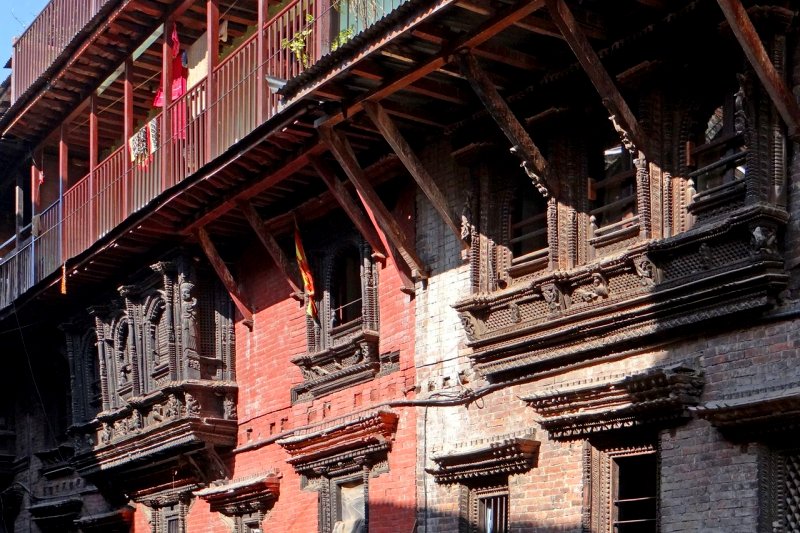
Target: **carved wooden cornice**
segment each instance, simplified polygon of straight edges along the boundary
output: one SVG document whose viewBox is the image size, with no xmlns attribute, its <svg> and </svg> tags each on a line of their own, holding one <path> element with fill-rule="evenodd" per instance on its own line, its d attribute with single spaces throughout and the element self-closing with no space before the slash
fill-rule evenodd
<svg viewBox="0 0 800 533">
<path fill-rule="evenodd" d="M 788 432 L 800 428 L 800 384 L 788 384 L 745 393 L 729 398 L 710 402 L 690 408 L 695 416 L 709 421 L 712 425 L 733 436 L 755 438 Z"/>
<path fill-rule="evenodd" d="M 476 478 L 498 475 L 518 474 L 526 472 L 532 468 L 535 464 L 540 444 L 531 434 L 529 437 L 514 437 L 476 445 L 433 456 L 432 459 L 438 466 L 425 470 L 434 476 L 437 483 L 447 484 L 452 483 L 465 483 Z"/>
<path fill-rule="evenodd" d="M 669 422 L 688 417 L 688 407 L 698 404 L 704 383 L 703 373 L 683 365 L 666 369 L 662 368 L 652 369 L 601 384 L 592 384 L 574 388 L 547 391 L 523 398 L 542 418 L 540 424 L 549 434 L 552 439 L 563 440 L 583 437 L 595 433 L 656 423 Z"/>
<path fill-rule="evenodd" d="M 575 269 L 546 272 L 530 281 L 513 285 L 505 290 L 474 294 L 452 306 L 459 312 L 475 368 L 493 382 L 569 365 L 601 352 L 638 345 L 645 339 L 676 332 L 686 334 L 694 325 L 743 312 L 767 309 L 787 281 L 777 236 L 789 218 L 785 210 L 763 204 L 754 204 L 728 212 L 726 216 L 709 221 L 672 237 L 639 242 L 616 254 Z"/>
<path fill-rule="evenodd" d="M 275 472 L 252 477 L 223 483 L 195 492 L 195 495 L 208 502 L 212 512 L 219 512 L 227 516 L 234 516 L 266 511 L 279 496 L 280 478 Z"/>
<path fill-rule="evenodd" d="M 310 476 L 326 475 L 330 470 L 345 468 L 349 465 L 368 465 L 389 451 L 398 420 L 398 415 L 392 411 L 378 410 L 370 413 L 362 414 L 310 431 L 298 431 L 293 435 L 277 441 L 290 455 L 288 462 L 300 473 Z"/>
<path fill-rule="evenodd" d="M 33 519 L 42 531 L 63 531 L 72 527 L 73 521 L 79 514 L 83 506 L 82 498 L 76 497 L 42 501 L 32 504 L 28 509 Z"/>
</svg>

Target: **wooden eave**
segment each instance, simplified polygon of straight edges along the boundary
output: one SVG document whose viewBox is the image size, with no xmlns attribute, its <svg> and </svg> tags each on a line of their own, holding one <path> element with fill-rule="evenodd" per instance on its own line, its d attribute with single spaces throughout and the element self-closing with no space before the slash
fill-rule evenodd
<svg viewBox="0 0 800 533">
<path fill-rule="evenodd" d="M 522 437 L 510 437 L 453 450 L 449 452 L 439 454 L 431 457 L 436 466 L 425 470 L 433 475 L 437 483 L 467 483 L 491 476 L 517 474 L 525 473 L 534 466 L 537 460 L 540 442 L 534 439 L 532 435 Z"/>
<path fill-rule="evenodd" d="M 541 418 L 540 423 L 553 439 L 564 440 L 584 437 L 595 433 L 677 420 L 688 416 L 688 407 L 698 404 L 704 383 L 703 373 L 683 365 L 672 368 L 657 368 L 596 384 L 588 384 L 541 392 L 522 399 L 532 407 Z"/>
<path fill-rule="evenodd" d="M 377 170 L 368 174 L 373 185 L 394 177 L 415 186 L 374 124 L 362 111 L 366 101 L 378 102 L 412 146 L 420 151 L 419 141 L 434 135 L 451 135 L 454 153 L 472 143 L 495 145 L 505 151 L 510 147 L 458 68 L 454 53 L 468 47 L 521 122 L 579 96 L 604 112 L 599 98 L 548 14 L 543 1 L 519 0 L 487 1 L 411 0 L 332 54 L 326 56 L 284 87 L 284 106 L 281 112 L 193 175 L 160 196 L 68 263 L 65 273 L 69 294 L 91 294 L 92 288 L 126 272 L 133 254 L 151 260 L 167 249 L 190 238 L 201 227 L 217 242 L 229 243 L 232 249 L 220 246 L 220 257 L 229 259 L 243 239 L 256 239 L 241 206 L 243 201 L 249 202 L 276 236 L 291 229 L 291 209 L 315 217 L 338 208 L 324 181 L 317 174 L 310 160 L 321 157 L 330 167 L 338 167 L 316 133 L 320 124 L 336 128 L 352 146 L 362 168 Z M 658 47 L 671 32 L 686 33 L 686 28 L 705 28 L 707 33 L 716 32 L 724 18 L 717 6 L 685 0 L 659 5 L 631 0 L 609 2 L 569 3 L 577 21 L 614 79 L 663 54 L 678 54 L 691 44 L 676 44 L 676 51 L 663 51 Z M 115 30 L 142 39 L 158 24 L 136 33 L 148 19 L 132 0 L 122 12 L 130 24 Z M 61 273 L 55 273 L 38 289 L 31 290 L 16 303 L 20 310 L 38 294 L 46 294 L 49 304 L 66 301 L 58 293 Z M 83 48 L 60 72 L 72 93 L 88 89 L 71 74 L 82 58 L 93 60 L 95 51 Z M 58 104 L 45 123 L 51 127 L 81 101 L 70 96 L 69 104 Z M 47 134 L 45 126 L 26 132 L 16 124 L 11 129 L 27 139 Z M 162 16 L 177 3 L 154 0 L 147 4 Z M 35 100 L 22 116 L 29 117 L 48 106 Z M 109 75 L 131 50 L 115 55 L 116 63 L 106 62 Z M 531 97 L 545 86 L 547 98 Z M 336 175 L 346 185 L 343 171 Z M 38 97 L 48 98 L 44 89 Z"/>
</svg>

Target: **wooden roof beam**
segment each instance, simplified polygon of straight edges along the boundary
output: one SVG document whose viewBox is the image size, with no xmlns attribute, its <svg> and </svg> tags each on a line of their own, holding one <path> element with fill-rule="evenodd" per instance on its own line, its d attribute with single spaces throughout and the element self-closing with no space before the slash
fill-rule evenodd
<svg viewBox="0 0 800 533">
<path fill-rule="evenodd" d="M 398 252 L 405 263 L 411 270 L 413 278 L 424 279 L 428 278 L 427 269 L 417 255 L 413 243 L 409 243 L 403 230 L 383 203 L 369 182 L 363 170 L 360 166 L 352 147 L 345 137 L 328 126 L 322 126 L 318 129 L 320 137 L 342 167 L 348 177 L 355 187 L 361 200 L 368 212 L 383 232 L 389 242 Z"/>
<path fill-rule="evenodd" d="M 263 245 L 283 275 L 290 286 L 293 292 L 292 296 L 299 300 L 303 300 L 300 295 L 303 293 L 302 284 L 297 274 L 290 264 L 288 259 L 272 234 L 266 229 L 263 221 L 250 201 L 244 200 L 238 203 L 240 209 Z"/>
<path fill-rule="evenodd" d="M 513 146 L 512 151 L 522 159 L 522 166 L 537 188 L 545 196 L 559 196 L 559 186 L 557 180 L 550 175 L 549 164 L 533 141 L 528 133 L 498 91 L 494 84 L 488 76 L 480 67 L 476 59 L 469 51 L 465 50 L 460 55 L 461 68 L 476 94 L 482 102 L 490 115 L 495 121 Z"/>
<path fill-rule="evenodd" d="M 219 254 L 205 228 L 201 227 L 195 233 L 201 247 L 219 278 L 228 292 L 234 304 L 242 315 L 244 324 L 252 331 L 253 327 L 253 313 L 249 306 L 245 304 L 245 300 L 227 266 Z"/>
<path fill-rule="evenodd" d="M 800 108 L 793 94 L 775 68 L 750 18 L 740 0 L 717 0 L 720 7 L 742 49 L 765 88 L 772 101 L 788 128 L 789 137 L 795 142 L 800 142 Z"/>
<path fill-rule="evenodd" d="M 612 116 L 611 119 L 619 133 L 628 150 L 635 151 L 634 147 L 628 144 L 632 143 L 637 149 L 647 153 L 650 147 L 644 133 L 635 117 L 609 74 L 603 66 L 599 57 L 592 47 L 564 0 L 546 0 L 547 6 L 551 16 L 602 99 L 603 104 Z"/>
<path fill-rule="evenodd" d="M 452 231 L 464 249 L 469 248 L 469 244 L 464 241 L 461 234 L 461 229 L 453 217 L 445 197 L 419 158 L 405 139 L 396 125 L 384 108 L 377 102 L 365 102 L 364 106 L 367 114 L 397 155 L 401 161 L 445 223 Z"/>
<path fill-rule="evenodd" d="M 320 157 L 311 157 L 310 162 L 318 175 L 326 185 L 334 198 L 345 212 L 361 234 L 370 245 L 375 255 L 382 259 L 386 258 L 386 250 L 378 231 L 358 206 L 344 185 L 336 176 L 332 169 Z"/>
</svg>

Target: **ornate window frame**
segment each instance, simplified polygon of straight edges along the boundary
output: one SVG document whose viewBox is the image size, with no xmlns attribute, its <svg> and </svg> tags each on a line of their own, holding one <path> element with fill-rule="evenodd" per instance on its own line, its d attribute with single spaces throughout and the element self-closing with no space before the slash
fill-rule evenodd
<svg viewBox="0 0 800 533">
<path fill-rule="evenodd" d="M 618 461 L 652 455 L 654 469 L 652 481 L 655 488 L 655 494 L 649 498 L 654 498 L 653 532 L 659 531 L 660 523 L 660 442 L 656 436 L 644 434 L 626 437 L 617 434 L 615 440 L 624 444 L 608 444 L 602 441 L 598 442 L 585 441 L 584 458 L 584 500 L 585 504 L 582 521 L 582 532 L 587 533 L 613 533 L 617 531 L 618 506 L 626 504 L 619 496 L 622 486 Z M 631 502 L 635 505 L 641 502 Z"/>
<path fill-rule="evenodd" d="M 338 489 L 341 484 L 361 480 L 364 492 L 364 531 L 368 531 L 369 515 L 369 479 L 388 471 L 388 456 L 398 421 L 398 415 L 392 411 L 379 409 L 330 422 L 312 430 L 303 430 L 277 441 L 290 455 L 288 462 L 303 478 L 302 484 L 319 492 L 319 533 L 331 533 L 338 516 Z"/>
<path fill-rule="evenodd" d="M 318 290 L 322 296 L 319 303 L 319 322 L 306 317 L 307 352 L 291 359 L 300 368 L 304 381 L 292 389 L 292 402 L 298 402 L 317 398 L 352 385 L 370 380 L 379 374 L 385 374 L 398 368 L 397 354 L 379 355 L 379 326 L 378 283 L 379 267 L 368 244 L 354 231 L 314 251 L 314 255 L 322 258 L 315 268 L 319 282 Z M 356 249 L 360 259 L 361 303 L 361 315 L 348 323 L 334 325 L 333 318 L 335 299 L 337 269 L 341 255 Z"/>
<path fill-rule="evenodd" d="M 267 513 L 279 496 L 280 482 L 279 474 L 272 472 L 219 484 L 193 493 L 209 503 L 212 512 L 218 512 L 232 519 L 232 533 L 249 533 L 255 530 L 260 530 Z"/>
<path fill-rule="evenodd" d="M 500 508 L 496 529 L 491 532 L 505 532 L 509 524 L 510 496 L 508 486 L 508 476 L 526 472 L 536 464 L 540 442 L 533 439 L 534 433 L 521 436 L 509 437 L 496 437 L 471 446 L 456 446 L 453 450 L 433 456 L 432 460 L 437 466 L 425 469 L 429 474 L 433 475 L 436 482 L 442 484 L 460 484 L 459 508 L 459 533 L 477 533 L 485 530 L 482 518 L 486 515 L 481 510 L 481 502 L 487 499 L 495 499 Z"/>
</svg>

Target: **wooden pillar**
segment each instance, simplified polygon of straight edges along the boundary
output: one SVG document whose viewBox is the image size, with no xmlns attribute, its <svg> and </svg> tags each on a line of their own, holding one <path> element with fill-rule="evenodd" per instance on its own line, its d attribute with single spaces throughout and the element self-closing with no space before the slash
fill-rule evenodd
<svg viewBox="0 0 800 533">
<path fill-rule="evenodd" d="M 98 161 L 98 125 L 97 100 L 96 95 L 94 92 L 90 97 L 89 132 L 89 209 L 89 218 L 90 238 L 92 242 L 96 239 L 98 234 L 97 229 L 97 203 L 96 199 L 97 191 L 96 177 L 95 174 Z M 84 243 L 85 247 L 92 243 Z"/>
<path fill-rule="evenodd" d="M 217 119 L 218 113 L 216 84 L 213 73 L 219 62 L 219 0 L 207 0 L 207 55 L 208 59 L 207 64 L 206 107 L 206 159 L 210 161 L 217 155 Z"/>
<path fill-rule="evenodd" d="M 134 117 L 133 74 L 133 61 L 132 57 L 128 57 L 125 62 L 124 79 L 123 125 L 124 133 L 125 156 L 124 167 L 124 173 L 122 184 L 123 205 L 121 206 L 122 212 L 122 219 L 126 218 L 130 212 L 131 198 L 130 190 L 132 182 L 132 174 L 133 166 L 131 158 L 129 139 L 133 136 Z"/>
<path fill-rule="evenodd" d="M 39 149 L 34 151 L 32 156 L 30 178 L 31 202 L 31 219 L 38 214 L 41 206 L 40 201 L 39 183 L 42 170 L 42 165 L 43 149 Z"/>
<path fill-rule="evenodd" d="M 64 196 L 69 184 L 68 168 L 69 156 L 69 151 L 67 137 L 69 123 L 63 123 L 60 129 L 59 150 L 59 217 L 60 224 L 59 239 L 59 263 L 65 262 L 66 240 L 66 223 L 64 219 L 65 210 L 64 207 Z"/>
<path fill-rule="evenodd" d="M 22 240 L 21 235 L 24 224 L 24 212 L 25 206 L 24 195 L 25 181 L 24 172 L 22 172 L 18 169 L 16 173 L 15 198 L 15 213 L 16 235 L 16 247 L 19 248 Z"/>
<path fill-rule="evenodd" d="M 178 52 L 174 50 L 171 37 L 175 24 L 172 17 L 168 16 L 164 24 L 162 48 L 162 73 L 161 86 L 163 99 L 161 132 L 160 136 L 161 168 L 161 191 L 166 190 L 170 183 L 169 179 L 172 157 L 172 123 L 169 117 L 169 108 L 172 102 L 173 54 Z"/>
<path fill-rule="evenodd" d="M 266 92 L 268 89 L 266 82 L 267 69 L 265 63 L 268 57 L 268 52 L 266 48 L 267 42 L 265 35 L 265 28 L 268 17 L 268 0 L 258 0 L 257 47 L 257 87 L 256 104 L 257 116 L 256 118 L 257 124 L 261 124 L 267 117 L 267 104 L 268 100 Z"/>
</svg>

